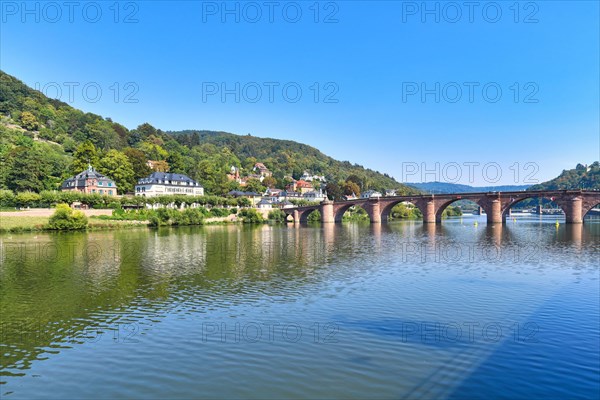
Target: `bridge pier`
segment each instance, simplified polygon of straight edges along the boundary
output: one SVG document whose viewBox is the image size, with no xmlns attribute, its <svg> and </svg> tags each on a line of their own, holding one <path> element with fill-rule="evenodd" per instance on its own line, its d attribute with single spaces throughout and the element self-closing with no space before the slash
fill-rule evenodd
<svg viewBox="0 0 600 400">
<path fill-rule="evenodd" d="M 365 206 L 365 208 L 370 218 L 370 222 L 373 223 L 381 223 L 382 221 L 382 215 L 380 204 L 378 200 L 374 201 L 369 201 Z"/>
<path fill-rule="evenodd" d="M 568 200 L 562 210 L 565 212 L 566 223 L 575 224 L 583 223 L 583 213 L 582 200 L 579 196 Z"/>
<path fill-rule="evenodd" d="M 334 219 L 333 201 L 328 200 L 324 200 L 321 204 L 319 209 L 321 216 L 321 222 L 324 223 L 331 223 L 335 222 Z"/>
<path fill-rule="evenodd" d="M 502 213 L 502 207 L 501 200 L 495 199 L 490 202 L 490 209 L 487 215 L 487 223 L 493 223 L 491 224 L 501 223 L 505 223 L 506 219 L 506 215 Z"/>
<path fill-rule="evenodd" d="M 293 213 L 293 219 L 295 224 L 298 224 L 300 221 L 300 214 L 298 210 L 294 210 Z"/>
<path fill-rule="evenodd" d="M 432 223 L 441 222 L 441 220 L 437 221 L 436 217 L 437 211 L 435 205 L 434 199 L 430 199 L 432 200 L 427 201 L 425 205 L 424 210 L 422 210 L 423 218 L 423 222 L 426 223 Z"/>
</svg>

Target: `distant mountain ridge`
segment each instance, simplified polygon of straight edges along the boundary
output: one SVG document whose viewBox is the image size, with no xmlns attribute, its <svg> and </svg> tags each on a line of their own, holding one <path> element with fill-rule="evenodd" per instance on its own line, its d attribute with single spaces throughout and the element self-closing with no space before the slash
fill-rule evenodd
<svg viewBox="0 0 600 400">
<path fill-rule="evenodd" d="M 477 187 L 468 185 L 443 182 L 427 182 L 423 183 L 405 183 L 406 185 L 422 191 L 426 193 L 440 194 L 451 193 L 467 193 L 480 192 L 503 191 L 522 191 L 528 189 L 531 185 L 511 185 L 489 186 Z"/>
</svg>

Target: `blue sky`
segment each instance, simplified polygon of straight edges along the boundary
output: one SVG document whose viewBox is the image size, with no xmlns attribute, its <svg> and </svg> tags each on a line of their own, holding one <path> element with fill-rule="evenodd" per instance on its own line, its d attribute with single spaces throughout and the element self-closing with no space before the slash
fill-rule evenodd
<svg viewBox="0 0 600 400">
<path fill-rule="evenodd" d="M 347 160 L 384 172 L 404 181 L 438 180 L 479 185 L 498 184 L 525 184 L 549 179 L 580 162 L 591 162 L 600 158 L 599 3 L 595 1 L 476 2 L 472 9 L 463 2 L 361 2 L 357 1 L 321 2 L 203 2 L 199 1 L 83 2 L 3 2 L 1 6 L 0 68 L 29 84 L 78 108 L 111 118 L 132 128 L 146 121 L 163 130 L 205 129 L 293 140 L 309 144 L 338 159 Z"/>
</svg>

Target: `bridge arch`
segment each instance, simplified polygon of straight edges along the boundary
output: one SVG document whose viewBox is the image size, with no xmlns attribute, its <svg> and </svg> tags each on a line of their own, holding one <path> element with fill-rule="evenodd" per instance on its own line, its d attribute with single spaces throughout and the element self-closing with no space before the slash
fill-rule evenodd
<svg viewBox="0 0 600 400">
<path fill-rule="evenodd" d="M 488 210 L 488 205 L 484 201 L 475 199 L 467 198 L 455 198 L 450 200 L 443 203 L 437 208 L 435 218 L 436 222 L 440 222 L 442 219 L 444 211 L 452 204 L 461 201 L 466 201 L 474 204 L 484 210 L 487 214 L 491 212 L 491 210 Z"/>
<path fill-rule="evenodd" d="M 527 200 L 535 199 L 539 200 L 541 199 L 546 200 L 552 204 L 557 205 L 563 212 L 566 216 L 569 206 L 565 202 L 555 198 L 543 195 L 532 195 L 509 201 L 504 204 L 501 210 L 502 214 L 503 221 L 505 221 L 507 216 L 509 216 L 511 208 L 520 203 Z"/>
<path fill-rule="evenodd" d="M 344 214 L 352 207 L 357 207 L 365 211 L 370 221 L 374 220 L 365 206 L 365 202 L 357 202 L 353 203 L 344 204 L 334 208 L 334 221 L 337 223 L 342 223 Z"/>
<path fill-rule="evenodd" d="M 420 211 L 421 214 L 424 214 L 424 212 L 419 205 L 420 204 L 416 201 L 404 199 L 400 199 L 396 201 L 390 202 L 386 206 L 382 208 L 381 213 L 381 221 L 386 222 L 392 216 L 393 208 L 400 204 L 409 203 L 413 206 Z"/>
<path fill-rule="evenodd" d="M 597 207 L 599 207 L 600 207 L 600 202 L 593 204 L 596 202 L 594 201 L 585 204 L 582 210 L 582 219 L 587 218 L 585 217 L 591 218 L 592 216 L 590 212 Z M 600 217 L 600 208 L 599 208 L 597 214 L 598 217 Z"/>
</svg>

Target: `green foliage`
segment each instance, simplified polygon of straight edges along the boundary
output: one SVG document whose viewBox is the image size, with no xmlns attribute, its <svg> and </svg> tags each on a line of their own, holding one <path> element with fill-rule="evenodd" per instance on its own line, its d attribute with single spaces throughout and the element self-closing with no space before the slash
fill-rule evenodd
<svg viewBox="0 0 600 400">
<path fill-rule="evenodd" d="M 74 158 L 70 170 L 72 174 L 77 174 L 81 172 L 86 170 L 90 164 L 96 168 L 98 167 L 99 159 L 98 153 L 96 148 L 92 142 L 88 140 L 78 146 L 74 154 Z"/>
<path fill-rule="evenodd" d="M 37 193 L 29 191 L 24 191 L 26 192 L 21 192 L 17 194 L 15 200 L 15 204 L 19 207 L 29 207 L 37 205 L 41 199 L 41 195 Z"/>
<path fill-rule="evenodd" d="M 344 213 L 343 220 L 346 221 L 369 221 L 370 219 L 367 213 L 362 207 L 354 206 L 353 206 Z"/>
<path fill-rule="evenodd" d="M 404 204 L 400 203 L 392 208 L 390 216 L 393 219 L 418 219 L 422 218 L 422 214 L 419 209 L 415 206 L 408 206 Z"/>
<path fill-rule="evenodd" d="M 287 216 L 284 211 L 283 211 L 279 209 L 271 210 L 268 214 L 268 219 L 272 221 L 279 222 L 285 222 L 287 217 Z"/>
<path fill-rule="evenodd" d="M 334 181 L 332 182 L 328 182 L 326 186 L 327 195 L 329 199 L 335 201 L 339 201 L 343 200 L 344 192 L 344 191 L 340 185 Z"/>
<path fill-rule="evenodd" d="M 28 130 L 32 131 L 38 129 L 39 125 L 39 124 L 36 117 L 30 112 L 26 111 L 20 114 L 20 122 L 22 127 Z"/>
<path fill-rule="evenodd" d="M 307 217 L 308 222 L 320 222 L 321 220 L 321 214 L 317 209 L 309 214 L 308 219 Z"/>
<path fill-rule="evenodd" d="M 579 163 L 575 169 L 567 170 L 563 170 L 561 174 L 558 177 L 546 182 L 530 187 L 529 190 L 561 190 L 566 189 L 570 190 L 581 189 L 600 189 L 600 162 L 596 161 L 587 168 Z"/>
<path fill-rule="evenodd" d="M 346 181 L 342 186 L 344 195 L 351 195 L 360 196 L 361 192 L 359 185 L 352 181 Z"/>
<path fill-rule="evenodd" d="M 204 223 L 204 218 L 205 216 L 201 209 L 191 208 L 180 210 L 165 208 L 159 208 L 161 209 L 151 211 L 148 215 L 149 226 L 165 226 L 170 225 L 174 226 L 195 225 L 200 225 Z"/>
<path fill-rule="evenodd" d="M 132 167 L 134 174 L 134 178 L 136 182 L 140 179 L 149 176 L 152 172 L 151 168 L 148 167 L 147 162 L 145 155 L 141 150 L 129 147 L 122 151 L 127 157 Z"/>
<path fill-rule="evenodd" d="M 292 141 L 242 136 L 221 132 L 199 131 L 165 132 L 145 123 L 130 131 L 121 125 L 91 113 L 85 113 L 57 100 L 50 99 L 0 70 L 0 115 L 6 116 L 0 123 L 0 189 L 43 191 L 57 189 L 63 179 L 86 169 L 89 161 L 95 167 L 112 150 L 131 149 L 124 151 L 133 171 L 133 179 L 126 170 L 121 177 L 107 175 L 116 181 L 121 192 L 129 190 L 136 180 L 149 174 L 145 166 L 145 160 L 168 160 L 172 172 L 184 173 L 203 184 L 207 193 L 224 195 L 237 185 L 228 180 L 226 175 L 232 166 L 242 169 L 242 175 L 248 175 L 257 161 L 263 162 L 274 174 L 262 184 L 251 181 L 250 188 L 261 193 L 266 185 L 283 188 L 286 182 L 285 175 L 291 175 L 297 179 L 307 170 L 326 177 L 329 182 L 340 182 L 348 179 L 359 187 L 357 194 L 367 189 L 398 189 L 399 194 L 416 193 L 388 176 L 345 161 L 336 161 L 312 147 Z M 57 149 L 32 138 L 37 137 L 58 143 Z M 26 132 L 13 128 L 12 124 L 25 126 Z M 339 196 L 333 189 L 333 197 Z M 72 155 L 76 159 L 71 163 Z"/>
<path fill-rule="evenodd" d="M 98 171 L 105 175 L 109 178 L 114 180 L 117 186 L 118 192 L 122 194 L 131 191 L 133 191 L 135 180 L 133 168 L 127 156 L 118 150 L 109 150 L 99 163 Z"/>
<path fill-rule="evenodd" d="M 462 216 L 462 211 L 460 207 L 458 206 L 449 206 L 443 211 L 442 216 L 443 218 L 450 217 L 458 216 Z"/>
<path fill-rule="evenodd" d="M 242 220 L 243 223 L 260 223 L 264 222 L 264 220 L 261 214 L 255 209 L 250 208 L 248 209 L 244 209 L 239 211 L 238 215 Z"/>
<path fill-rule="evenodd" d="M 4 208 L 13 207 L 14 207 L 16 202 L 15 203 L 16 198 L 15 194 L 12 191 L 8 190 L 0 190 L 0 207 Z"/>
<path fill-rule="evenodd" d="M 51 216 L 46 229 L 59 230 L 79 230 L 86 229 L 88 225 L 88 219 L 82 212 L 73 210 L 66 204 L 59 204 L 56 209 L 55 213 Z"/>
</svg>

